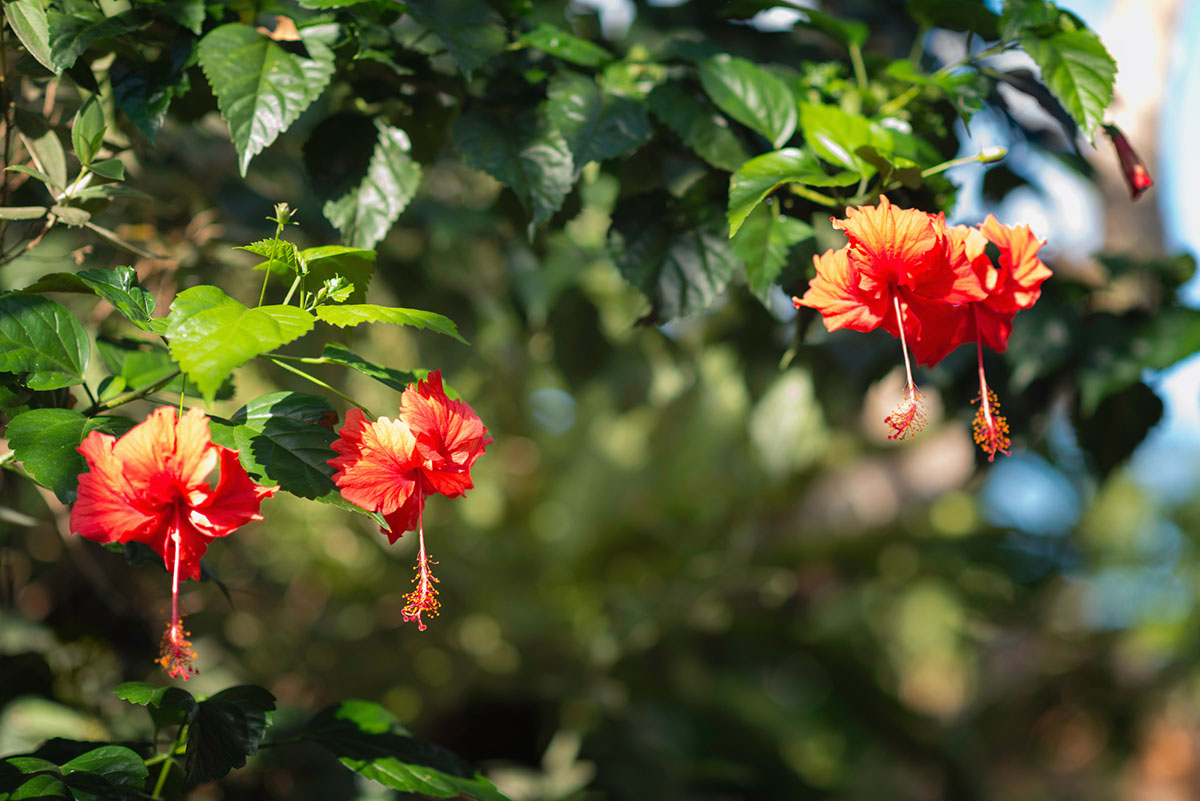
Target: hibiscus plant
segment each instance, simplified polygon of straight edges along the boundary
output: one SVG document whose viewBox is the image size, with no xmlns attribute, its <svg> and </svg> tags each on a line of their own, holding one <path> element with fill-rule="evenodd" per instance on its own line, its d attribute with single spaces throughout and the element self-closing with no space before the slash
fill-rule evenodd
<svg viewBox="0 0 1200 801">
<path fill-rule="evenodd" d="M 624 43 L 606 40 L 575 8 L 526 0 L 301 1 L 297 3 L 97 2 L 90 0 L 7 0 L 0 46 L 5 164 L 0 193 L 0 262 L 8 285 L 0 296 L 0 420 L 5 424 L 4 485 L 36 485 L 71 532 L 170 576 L 170 608 L 159 659 L 168 679 L 187 681 L 206 668 L 180 613 L 181 580 L 204 581 L 229 592 L 204 555 L 251 521 L 271 522 L 273 496 L 284 494 L 370 518 L 391 544 L 416 531 L 416 564 L 399 616 L 423 632 L 441 607 L 424 528 L 428 500 L 463 496 L 492 437 L 477 411 L 444 379 L 440 365 L 366 358 L 351 348 L 360 332 L 391 325 L 467 344 L 455 322 L 442 312 L 368 301 L 377 272 L 398 295 L 425 279 L 376 252 L 426 193 L 441 200 L 462 193 L 463 174 L 496 187 L 493 224 L 515 251 L 554 263 L 569 230 L 602 218 L 601 236 L 566 261 L 608 259 L 638 295 L 638 323 L 658 326 L 752 297 L 758 316 L 788 333 L 760 346 L 784 360 L 846 360 L 843 344 L 813 327 L 818 311 L 826 332 L 885 330 L 901 343 L 906 372 L 900 404 L 886 420 L 892 438 L 911 439 L 927 416 L 911 364 L 934 368 L 952 405 L 977 405 L 965 420 L 988 462 L 1041 434 L 1032 420 L 1059 376 L 1082 375 L 1075 415 L 1086 423 L 1141 382 L 1141 369 L 1167 366 L 1187 349 L 1148 318 L 1135 321 L 1159 348 L 1120 350 L 1121 374 L 1101 374 L 1079 337 L 1028 367 L 1008 419 L 999 414 L 996 386 L 1014 387 L 1012 362 L 988 362 L 1004 379 L 985 379 L 985 350 L 1027 360 L 1045 316 L 1018 317 L 1043 297 L 1093 291 L 1069 276 L 1058 287 L 1027 224 L 947 224 L 957 190 L 945 173 L 957 165 L 1002 163 L 1003 148 L 961 154 L 954 128 L 984 109 L 1013 121 L 1003 90 L 1024 92 L 1048 109 L 1073 149 L 1104 131 L 1113 139 L 1135 198 L 1153 183 L 1129 141 L 1106 119 L 1117 64 L 1079 17 L 1047 0 L 908 2 L 902 47 L 861 20 L 769 0 L 685 3 L 702 37 L 635 30 Z M 413 737 L 383 704 L 349 699 L 272 729 L 276 699 L 266 688 L 239 684 L 203 697 L 166 681 L 119 683 L 114 694 L 150 713 L 135 741 L 56 740 L 0 762 L 0 798 L 175 799 L 242 766 L 262 747 L 308 743 L 323 747 L 354 773 L 397 791 L 431 797 L 505 798 L 487 778 L 452 752 Z M 190 253 L 152 230 L 172 185 L 149 179 L 160 152 L 186 160 L 197 174 L 237 167 L 231 190 L 211 182 L 208 193 L 244 192 L 247 220 L 219 221 L 252 237 L 271 203 L 274 233 L 239 247 L 210 245 L 198 214 L 186 227 Z M 576 279 L 547 273 L 528 280 L 526 315 L 547 317 L 560 288 Z M 349 380 L 371 380 L 392 394 L 388 407 L 368 408 Z M 291 234 L 297 215 L 296 204 L 322 244 L 301 248 Z M 923 44 L 937 31 L 957 44 L 957 56 L 926 54 Z M 1009 69 L 1000 57 L 1020 50 L 1041 75 Z M 768 32 L 765 12 L 787 13 L 790 33 Z M 1136 439 L 1101 455 L 1109 469 L 1132 452 Z M 462 281 L 487 281 L 486 253 Z M 975 363 L 957 361 L 959 345 L 970 345 Z M 263 383 L 305 381 L 306 392 Z M 414 225 L 437 224 L 428 207 Z M 438 554 L 453 559 L 452 537 Z"/>
</svg>

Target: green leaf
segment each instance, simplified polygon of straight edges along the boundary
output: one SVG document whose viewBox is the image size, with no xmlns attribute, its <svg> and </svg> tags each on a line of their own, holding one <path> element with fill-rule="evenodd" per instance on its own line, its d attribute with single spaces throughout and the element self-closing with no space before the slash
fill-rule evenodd
<svg viewBox="0 0 1200 801">
<path fill-rule="evenodd" d="M 239 155 L 239 170 L 244 177 L 252 158 L 273 142 L 321 93 L 334 72 L 332 52 L 314 38 L 303 38 L 311 58 L 305 58 L 291 54 L 271 39 L 245 24 L 231 23 L 213 29 L 201 40 L 198 51 L 200 65 L 217 98 L 221 114 L 230 127 L 231 137 Z"/>
<path fill-rule="evenodd" d="M 453 128 L 454 143 L 468 166 L 483 171 L 512 188 L 531 215 L 530 234 L 541 223 L 547 220 L 559 209 L 574 183 L 574 168 L 570 150 L 564 137 L 541 114 L 526 113 L 507 123 L 476 109 L 463 114 Z"/>
<path fill-rule="evenodd" d="M 730 128 L 727 121 L 708 100 L 698 95 L 683 83 L 676 81 L 660 85 L 651 92 L 647 99 L 651 111 L 659 120 L 680 137 L 685 144 L 710 165 L 729 172 L 734 172 L 747 160 L 748 154 L 740 141 Z"/>
<path fill-rule="evenodd" d="M 338 277 L 344 278 L 353 287 L 353 291 L 346 300 L 360 304 L 365 299 L 366 291 L 374 272 L 376 256 L 375 250 L 334 245 L 309 248 L 301 252 L 301 256 L 307 264 L 308 272 L 304 280 L 306 291 L 314 291 L 324 285 L 326 281 Z"/>
<path fill-rule="evenodd" d="M 10 294 L 0 296 L 0 372 L 27 373 L 25 384 L 33 390 L 56 389 L 82 383 L 90 355 L 89 340 L 81 325 L 65 307 L 40 295 Z"/>
<path fill-rule="evenodd" d="M 604 92 L 593 79 L 571 73 L 563 73 L 552 79 L 547 90 L 547 99 L 544 106 L 548 119 L 565 137 L 571 153 L 576 178 L 589 162 L 611 159 L 643 145 L 653 135 L 644 107 L 636 101 Z"/>
<path fill-rule="evenodd" d="M 191 85 L 187 70 L 193 62 L 197 43 L 196 38 L 177 36 L 157 59 L 150 61 L 129 58 L 118 52 L 110 70 L 110 76 L 115 104 L 133 123 L 149 137 L 152 144 L 165 119 L 168 108 L 173 100 L 186 94 Z M 197 2 L 200 7 L 200 16 L 203 21 L 203 3 Z M 194 32 L 199 35 L 199 27 Z"/>
<path fill-rule="evenodd" d="M 1000 33 L 1002 38 L 1008 41 L 1015 40 L 1028 33 L 1050 34 L 1060 29 L 1059 23 L 1061 12 L 1054 3 L 1043 0 L 1006 0 L 1000 20 Z"/>
<path fill-rule="evenodd" d="M 502 21 L 484 0 L 407 0 L 406 9 L 418 23 L 434 32 L 442 41 L 462 72 L 469 78 L 471 74 L 493 56 L 501 52 L 507 44 Z"/>
<path fill-rule="evenodd" d="M 89 170 L 99 176 L 106 179 L 119 181 L 124 180 L 125 176 L 123 163 L 118 159 L 114 158 L 110 158 L 92 162 L 89 166 Z M 78 198 L 81 194 L 75 194 L 74 197 Z"/>
<path fill-rule="evenodd" d="M 195 698 L 189 693 L 177 687 L 159 686 L 138 682 L 127 682 L 117 686 L 113 691 L 118 697 L 131 703 L 147 707 L 156 729 L 161 729 L 166 726 L 181 724 L 189 720 L 197 705 Z M 149 561 L 161 565 L 161 559 L 151 551 Z M 204 572 L 205 564 L 202 559 L 202 581 L 205 577 Z"/>
<path fill-rule="evenodd" d="M 985 40 L 992 41 L 1000 38 L 999 25 L 1000 17 L 977 0 L 910 0 L 906 10 L 913 19 L 926 25 L 962 32 L 974 32 Z"/>
<path fill-rule="evenodd" d="M 760 156 L 746 162 L 730 179 L 729 202 L 727 214 L 731 237 L 736 234 L 747 216 L 772 192 L 781 185 L 789 183 L 820 187 L 852 185 L 860 179 L 858 174 L 845 171 L 829 176 L 813 153 L 805 149 L 787 148 Z"/>
<path fill-rule="evenodd" d="M 245 766 L 247 756 L 256 753 L 260 741 L 271 720 L 271 713 L 275 708 L 275 697 L 263 688 L 249 685 L 233 687 L 222 691 L 199 703 L 188 729 L 186 751 L 186 773 L 189 784 L 219 779 L 231 770 Z"/>
<path fill-rule="evenodd" d="M 62 204 L 55 204 L 50 207 L 51 214 L 55 215 L 70 227 L 77 227 L 82 226 L 89 221 L 91 217 L 91 213 L 84 209 L 75 206 Z"/>
<path fill-rule="evenodd" d="M 196 286 L 183 291 L 176 296 L 167 319 L 166 335 L 170 342 L 171 355 L 210 403 L 215 392 L 232 371 L 252 358 L 294 340 L 312 329 L 313 315 L 291 306 L 267 306 L 249 309 L 214 286 Z"/>
<path fill-rule="evenodd" d="M 761 206 L 747 218 L 732 242 L 733 252 L 736 257 L 744 262 L 747 282 L 751 290 L 760 300 L 764 299 L 772 284 L 776 282 L 787 261 L 788 250 L 793 246 L 814 236 L 812 227 L 803 221 L 788 216 L 777 216 L 774 209 Z"/>
<path fill-rule="evenodd" d="M 1039 66 L 1043 81 L 1091 141 L 1111 100 L 1117 65 L 1097 36 L 1089 30 L 1061 31 L 1044 38 L 1030 34 L 1023 35 L 1020 40 L 1023 47 Z"/>
<path fill-rule="evenodd" d="M 698 67 L 698 74 L 702 87 L 717 106 L 729 116 L 766 137 L 778 149 L 790 139 L 797 126 L 797 101 L 785 81 L 748 60 L 721 54 L 702 61 Z"/>
<path fill-rule="evenodd" d="M 154 384 L 179 372 L 179 366 L 173 361 L 167 348 L 157 343 L 126 339 L 118 340 L 98 338 L 96 344 L 106 364 L 114 374 L 113 381 L 123 383 L 126 389 L 144 387 Z M 185 393 L 192 396 L 201 394 L 196 386 L 182 375 L 176 375 L 173 379 L 164 384 L 158 391 L 166 395 Z M 216 392 L 215 400 L 225 400 L 232 397 L 234 390 L 232 380 L 226 380 Z M 155 320 L 166 322 L 163 317 Z"/>
<path fill-rule="evenodd" d="M 586 39 L 579 37 L 551 24 L 543 23 L 533 30 L 521 36 L 516 44 L 522 46 L 532 47 L 553 56 L 583 67 L 598 68 L 613 60 L 613 56 L 604 48 Z"/>
<path fill-rule="evenodd" d="M 807 146 L 828 162 L 842 168 L 856 172 L 867 178 L 874 173 L 874 168 L 855 153 L 860 146 L 868 145 L 887 157 L 893 150 L 893 143 L 886 129 L 860 115 L 847 112 L 836 106 L 823 104 L 802 103 L 799 110 L 800 126 Z"/>
<path fill-rule="evenodd" d="M 44 276 L 32 285 L 25 288 L 23 292 L 64 292 L 94 294 L 113 305 L 122 315 L 143 330 L 149 330 L 149 322 L 155 309 L 154 297 L 141 287 L 135 270 L 128 266 L 119 266 L 111 269 L 91 269 L 73 273 L 52 273 Z"/>
<path fill-rule="evenodd" d="M 336 343 L 329 343 L 324 346 L 321 356 L 322 360 L 326 362 L 343 365 L 399 391 L 403 392 L 409 385 L 418 381 L 422 376 L 415 372 L 400 371 L 370 362 L 341 345 Z"/>
<path fill-rule="evenodd" d="M 255 266 L 256 270 L 268 269 L 277 274 L 292 276 L 306 272 L 307 266 L 297 247 L 293 242 L 273 238 L 261 240 L 244 246 L 238 246 L 234 248 L 253 253 L 262 257 L 265 261 Z"/>
<path fill-rule="evenodd" d="M 143 759 L 130 749 L 119 745 L 106 745 L 94 749 L 70 760 L 62 765 L 63 774 L 68 775 L 81 771 L 101 776 L 114 785 L 139 789 L 143 786 L 149 773 Z"/>
<path fill-rule="evenodd" d="M 38 62 L 51 71 L 57 73 L 62 71 L 54 64 L 50 51 L 48 22 L 43 0 L 12 0 L 4 3 L 3 12 L 9 24 L 25 48 Z"/>
<path fill-rule="evenodd" d="M 870 28 L 862 22 L 842 19 L 810 8 L 798 9 L 806 16 L 796 24 L 819 31 L 834 39 L 848 49 L 852 47 L 862 47 L 870 36 Z"/>
<path fill-rule="evenodd" d="M 60 190 L 65 187 L 67 177 L 65 152 L 57 133 L 44 118 L 18 108 L 13 111 L 15 125 L 33 158 L 37 171 L 31 171 L 20 165 L 10 166 L 6 169 L 27 173 Z"/>
<path fill-rule="evenodd" d="M 62 780 L 56 775 L 48 775 L 44 774 L 34 776 L 21 784 L 11 793 L 0 797 L 4 801 L 41 801 L 60 798 L 73 799 L 72 795 Z"/>
<path fill-rule="evenodd" d="M 1101 477 L 1105 477 L 1128 459 L 1162 417 L 1165 405 L 1155 392 L 1143 382 L 1139 381 L 1105 398 L 1090 415 L 1079 417 L 1076 422 L 1079 435 L 1078 440 L 1091 457 L 1093 465 Z"/>
<path fill-rule="evenodd" d="M 77 113 L 72 124 L 72 140 L 76 155 L 82 164 L 87 165 L 91 164 L 102 145 L 106 128 L 103 111 L 97 96 L 93 95 L 86 100 Z"/>
<path fill-rule="evenodd" d="M 43 206 L 24 206 L 20 207 L 0 207 L 0 220 L 28 220 L 39 219 L 47 214 L 47 208 Z"/>
<path fill-rule="evenodd" d="M 415 195 L 420 184 L 422 173 L 421 165 L 409 156 L 411 144 L 406 133 L 399 128 L 376 121 L 379 133 L 365 174 L 357 185 L 338 197 L 328 200 L 322 207 L 323 214 L 342 234 L 345 240 L 355 247 L 370 248 L 382 240 Z"/>
<path fill-rule="evenodd" d="M 48 14 L 51 59 L 59 71 L 71 68 L 79 57 L 93 44 L 134 30 L 143 24 L 143 19 L 131 10 L 107 17 L 89 5 L 74 5 L 68 14 L 50 10 Z"/>
<path fill-rule="evenodd" d="M 391 713 L 374 703 L 358 700 L 348 700 L 320 712 L 302 730 L 302 736 L 325 747 L 347 767 L 366 778 L 398 791 L 436 798 L 455 798 L 464 796 L 481 801 L 509 801 L 490 782 L 459 757 L 444 748 L 412 737 Z"/>
<path fill-rule="evenodd" d="M 76 490 L 78 476 L 88 470 L 85 459 L 76 450 L 86 436 L 94 430 L 118 436 L 133 427 L 134 422 L 124 417 L 109 416 L 87 417 L 75 411 L 64 409 L 32 409 L 16 416 L 10 421 L 7 432 L 15 458 L 23 463 L 25 469 L 39 484 L 53 490 L 58 499 L 65 503 L 72 501 Z"/>
<path fill-rule="evenodd" d="M 648 295 L 652 303 L 651 318 L 656 320 L 688 315 L 707 309 L 721 296 L 739 266 L 727 238 L 717 225 L 706 221 L 699 225 L 675 224 L 665 218 L 664 210 L 669 202 L 661 192 L 626 199 L 613 213 L 612 236 L 617 254 L 617 266 L 626 279 Z"/>
<path fill-rule="evenodd" d="M 371 304 L 347 304 L 338 306 L 321 306 L 316 309 L 317 316 L 324 322 L 343 328 L 356 326 L 364 323 L 379 322 L 412 326 L 433 331 L 456 339 L 464 344 L 469 344 L 458 332 L 455 323 L 443 315 L 432 312 L 414 309 L 387 307 Z"/>
</svg>

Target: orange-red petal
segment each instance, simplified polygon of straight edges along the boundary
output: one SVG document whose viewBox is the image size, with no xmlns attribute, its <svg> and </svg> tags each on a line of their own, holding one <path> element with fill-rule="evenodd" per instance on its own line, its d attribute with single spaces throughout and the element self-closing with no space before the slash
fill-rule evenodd
<svg viewBox="0 0 1200 801">
<path fill-rule="evenodd" d="M 814 257 L 816 273 L 803 297 L 793 299 L 793 305 L 813 308 L 820 312 L 827 330 L 831 332 L 843 328 L 865 332 L 876 329 L 889 311 L 886 293 L 870 294 L 859 289 L 857 272 L 847 259 L 848 247 L 836 251 L 828 250 L 823 254 Z"/>
</svg>

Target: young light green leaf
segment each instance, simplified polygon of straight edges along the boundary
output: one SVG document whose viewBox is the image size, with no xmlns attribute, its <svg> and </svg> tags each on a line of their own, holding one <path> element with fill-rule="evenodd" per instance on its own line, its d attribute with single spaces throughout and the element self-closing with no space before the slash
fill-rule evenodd
<svg viewBox="0 0 1200 801">
<path fill-rule="evenodd" d="M 333 74 L 334 67 L 331 51 L 315 39 L 305 37 L 304 42 L 312 59 L 293 55 L 249 25 L 230 23 L 211 30 L 201 41 L 198 50 L 199 62 L 216 96 L 222 116 L 230 126 L 231 136 L 239 155 L 239 170 L 244 176 L 252 158 L 273 142 L 321 93 Z"/>
<path fill-rule="evenodd" d="M 485 0 L 407 0 L 406 9 L 418 23 L 434 32 L 441 39 L 463 73 L 468 77 L 489 59 L 504 50 L 506 42 L 502 21 Z"/>
<path fill-rule="evenodd" d="M 562 73 L 550 81 L 544 106 L 548 119 L 565 137 L 571 153 L 576 178 L 589 162 L 614 158 L 638 147 L 648 141 L 652 133 L 647 115 L 642 104 L 630 99 L 607 93 L 592 79 L 572 73 Z"/>
<path fill-rule="evenodd" d="M 732 118 L 763 135 L 777 148 L 786 143 L 795 131 L 797 123 L 797 102 L 789 87 L 783 80 L 752 62 L 722 53 L 699 63 L 698 76 L 705 91 L 717 106 Z"/>
<path fill-rule="evenodd" d="M 420 184 L 422 172 L 421 165 L 410 157 L 410 140 L 403 130 L 377 120 L 379 134 L 366 171 L 358 185 L 339 197 L 331 198 L 322 207 L 323 214 L 342 234 L 345 241 L 358 248 L 371 248 L 384 237 L 414 196 Z"/>
<path fill-rule="evenodd" d="M 746 218 L 770 193 L 783 184 L 790 183 L 821 187 L 851 185 L 859 180 L 859 174 L 845 171 L 833 175 L 827 174 L 814 154 L 807 149 L 788 148 L 759 156 L 746 162 L 731 178 L 727 216 L 730 227 L 730 237 L 734 236 Z"/>
<path fill-rule="evenodd" d="M 43 0 L 12 0 L 4 4 L 3 12 L 10 25 L 25 48 L 38 62 L 51 71 L 57 73 L 62 72 L 54 63 L 51 57 L 47 17 Z"/>
<path fill-rule="evenodd" d="M 551 24 L 543 23 L 533 30 L 522 35 L 517 41 L 516 45 L 532 47 L 548 54 L 583 67 L 595 68 L 603 66 L 613 60 L 613 56 L 604 48 L 586 39 L 579 37 Z"/>
<path fill-rule="evenodd" d="M 262 257 L 265 261 L 255 266 L 256 271 L 266 269 L 281 275 L 292 276 L 307 272 L 307 266 L 299 250 L 293 242 L 273 238 L 261 240 L 244 246 L 238 246 L 234 248 L 253 253 Z"/>
<path fill-rule="evenodd" d="M 90 165 L 101 147 L 106 129 L 103 110 L 97 96 L 93 95 L 88 98 L 77 112 L 72 125 L 72 140 L 76 155 L 82 164 Z"/>
<path fill-rule="evenodd" d="M 126 418 L 113 416 L 84 417 L 81 413 L 65 409 L 34 409 L 15 416 L 8 424 L 7 435 L 16 459 L 22 462 L 25 470 L 40 484 L 52 490 L 63 504 L 73 501 L 79 475 L 88 471 L 85 461 L 76 449 L 88 434 L 96 430 L 118 436 L 133 427 L 133 421 Z"/>
<path fill-rule="evenodd" d="M 143 330 L 149 330 L 149 322 L 155 309 L 154 297 L 139 285 L 136 271 L 130 266 L 119 266 L 111 269 L 91 269 L 73 273 L 50 273 L 24 289 L 23 292 L 65 292 L 94 294 L 112 304 L 121 314 Z"/>
<path fill-rule="evenodd" d="M 33 390 L 55 389 L 82 383 L 90 355 L 89 340 L 81 325 L 65 307 L 42 296 L 11 293 L 0 297 L 0 372 L 27 373 L 25 384 Z"/>
<path fill-rule="evenodd" d="M 214 286 L 198 286 L 180 292 L 171 307 L 166 330 L 172 356 L 210 403 L 216 391 L 232 371 L 249 360 L 295 339 L 311 330 L 314 318 L 308 313 L 291 306 L 267 306 L 249 309 Z"/>
<path fill-rule="evenodd" d="M 348 700 L 322 711 L 304 727 L 300 736 L 324 746 L 347 767 L 364 777 L 398 791 L 436 798 L 468 797 L 480 801 L 510 801 L 491 783 L 457 755 L 436 745 L 413 738 L 392 714 L 377 704 L 359 700 Z"/>
<path fill-rule="evenodd" d="M 365 300 L 366 290 L 374 273 L 376 254 L 374 250 L 333 245 L 309 248 L 299 253 L 309 268 L 304 280 L 305 291 L 313 291 L 324 285 L 326 281 L 339 277 L 343 278 L 353 287 L 353 291 L 346 297 L 345 301 L 360 303 Z"/>
<path fill-rule="evenodd" d="M 861 115 L 849 113 L 836 106 L 825 104 L 802 103 L 799 112 L 801 130 L 807 146 L 828 162 L 841 168 L 853 171 L 868 177 L 874 173 L 874 168 L 854 153 L 862 145 L 870 145 L 885 156 L 892 154 L 893 144 L 885 128 Z"/>
<path fill-rule="evenodd" d="M 1021 45 L 1039 66 L 1043 81 L 1091 141 L 1111 100 L 1117 65 L 1098 37 L 1089 30 L 1060 31 L 1045 38 L 1030 34 L 1021 37 Z"/>
<path fill-rule="evenodd" d="M 455 323 L 443 315 L 432 312 L 414 309 L 386 307 L 372 304 L 349 304 L 337 306 L 322 306 L 317 308 L 316 313 L 318 318 L 327 323 L 343 328 L 356 326 L 364 323 L 379 322 L 411 326 L 436 332 L 456 339 L 464 344 L 469 344 L 458 332 Z"/>
<path fill-rule="evenodd" d="M 649 108 L 658 119 L 681 138 L 683 142 L 705 161 L 715 167 L 730 172 L 737 170 L 749 158 L 745 148 L 731 130 L 727 121 L 708 100 L 694 92 L 680 81 L 664 83 L 656 88 L 647 97 Z"/>
<path fill-rule="evenodd" d="M 553 215 L 559 209 L 574 183 L 574 168 L 570 150 L 564 137 L 541 114 L 529 113 L 507 122 L 491 117 L 478 109 L 463 114 L 454 126 L 453 135 L 455 145 L 469 166 L 487 173 L 512 188 L 531 215 L 530 232 Z"/>
</svg>

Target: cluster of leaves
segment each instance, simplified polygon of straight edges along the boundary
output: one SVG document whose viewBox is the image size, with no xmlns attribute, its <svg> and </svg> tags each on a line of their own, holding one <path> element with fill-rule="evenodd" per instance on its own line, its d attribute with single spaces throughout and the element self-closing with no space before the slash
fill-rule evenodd
<svg viewBox="0 0 1200 801">
<path fill-rule="evenodd" d="M 931 69 L 916 51 L 911 59 L 883 60 L 864 52 L 870 32 L 865 24 L 812 10 L 799 11 L 797 25 L 842 48 L 849 66 L 818 59 L 763 63 L 687 39 L 668 39 L 655 50 L 633 46 L 624 55 L 533 15 L 533 4 L 416 0 L 405 4 L 309 0 L 259 27 L 250 8 L 192 2 L 142 5 L 108 16 L 86 0 L 13 0 L 8 19 L 33 59 L 57 74 L 70 75 L 83 95 L 97 91 L 152 141 L 175 102 L 193 99 L 204 81 L 228 125 L 241 173 L 324 95 L 329 103 L 304 144 L 305 164 L 327 217 L 351 246 L 371 248 L 386 234 L 416 193 L 426 166 L 450 140 L 465 164 L 492 176 L 516 194 L 529 234 L 567 212 L 586 165 L 597 162 L 625 179 L 609 238 L 620 270 L 649 297 L 655 322 L 713 306 L 738 275 L 763 299 L 775 284 L 795 282 L 804 266 L 786 272 L 790 254 L 808 254 L 816 247 L 813 220 L 886 191 L 906 194 L 915 206 L 945 207 L 954 192 L 940 174 L 948 165 L 946 115 L 971 116 L 1005 83 L 1028 93 L 1091 138 L 1111 97 L 1115 65 L 1096 36 L 1076 17 L 1046 0 L 1009 0 L 1000 15 L 971 0 L 909 3 L 914 24 L 968 32 L 968 52 L 960 61 Z M 43 183 L 55 202 L 47 207 L 10 207 L 0 213 L 17 220 L 35 215 L 87 225 L 87 204 L 121 188 L 111 183 L 79 189 L 87 178 L 118 181 L 120 161 L 93 158 L 104 143 L 101 113 L 93 97 L 81 108 L 72 131 L 82 172 L 69 182 L 53 130 L 21 129 L 34 166 L 18 168 Z M 1041 80 L 991 67 L 987 56 L 1020 47 L 1039 65 Z M 783 3 L 755 0 L 724 5 L 717 16 L 731 28 Z M 111 67 L 93 68 L 111 53 Z"/>
<path fill-rule="evenodd" d="M 101 744 L 61 739 L 50 740 L 31 755 L 11 756 L 0 760 L 0 799 L 73 799 L 77 801 L 122 801 L 139 798 L 178 798 L 197 784 L 220 779 L 257 753 L 272 722 L 276 699 L 264 688 L 248 685 L 231 687 L 201 700 L 179 688 L 132 682 L 119 685 L 114 691 L 121 699 L 146 708 L 153 723 L 153 739 L 119 744 Z M 350 699 L 322 711 L 276 744 L 317 743 L 351 771 L 391 789 L 434 798 L 472 798 L 481 801 L 507 801 L 495 787 L 454 753 L 411 736 L 391 713 L 374 703 Z"/>
</svg>

